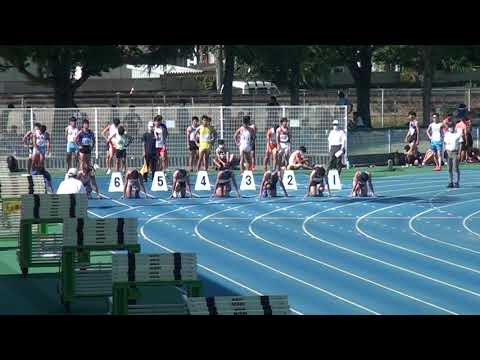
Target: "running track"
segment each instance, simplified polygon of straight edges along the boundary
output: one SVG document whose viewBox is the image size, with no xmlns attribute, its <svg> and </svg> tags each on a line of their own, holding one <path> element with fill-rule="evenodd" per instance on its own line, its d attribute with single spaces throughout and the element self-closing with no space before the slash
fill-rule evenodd
<svg viewBox="0 0 480 360">
<path fill-rule="evenodd" d="M 303 199 L 306 182 L 305 175 L 297 175 L 299 191 L 288 193 L 292 197 L 260 201 L 255 198 L 209 199 L 207 194 L 198 193 L 199 198 L 167 200 L 167 193 L 155 193 L 157 199 L 120 200 L 120 194 L 107 194 L 109 178 L 99 178 L 100 191 L 116 200 L 91 200 L 89 206 L 90 215 L 100 217 L 139 217 L 139 239 L 143 252 L 194 252 L 198 254 L 199 274 L 203 280 L 216 284 L 230 294 L 287 294 L 293 311 L 299 314 L 480 314 L 480 171 L 467 169 L 461 173 L 461 189 L 446 189 L 447 172 L 373 179 L 379 197 L 371 199 L 352 199 L 347 197 L 350 184 L 344 184 L 344 189 L 331 198 Z M 254 192 L 244 192 L 244 196 L 252 196 Z M 257 188 L 261 178 L 256 177 Z M 205 295 L 223 295 L 215 292 Z"/>
</svg>

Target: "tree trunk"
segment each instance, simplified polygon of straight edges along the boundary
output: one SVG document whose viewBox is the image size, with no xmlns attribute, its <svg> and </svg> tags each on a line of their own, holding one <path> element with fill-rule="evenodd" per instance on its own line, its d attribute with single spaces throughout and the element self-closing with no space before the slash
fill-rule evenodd
<svg viewBox="0 0 480 360">
<path fill-rule="evenodd" d="M 354 56 L 348 67 L 355 82 L 355 86 L 357 91 L 357 111 L 364 121 L 367 127 L 371 127 L 370 106 L 370 93 L 371 79 L 372 57 L 373 50 L 371 46 L 362 46 L 359 51 L 359 57 L 360 67 L 357 63 L 357 60 Z"/>
<path fill-rule="evenodd" d="M 217 93 L 220 93 L 221 87 L 223 83 L 223 78 L 222 80 L 223 74 L 223 50 L 222 45 L 219 45 L 219 47 L 217 51 L 216 62 L 216 81 Z"/>
<path fill-rule="evenodd" d="M 426 126 L 430 123 L 431 105 L 431 98 L 432 86 L 434 71 L 434 66 L 432 56 L 432 46 L 422 46 L 422 55 L 424 63 L 423 74 L 423 94 L 422 98 L 423 108 L 423 114 L 422 125 Z"/>
<path fill-rule="evenodd" d="M 225 69 L 223 83 L 224 87 L 223 92 L 223 106 L 232 106 L 232 86 L 234 75 L 234 51 L 233 46 L 229 45 L 225 45 L 224 51 L 225 57 Z"/>
<path fill-rule="evenodd" d="M 295 106 L 300 104 L 299 88 L 300 78 L 300 66 L 298 62 L 296 62 L 291 65 L 291 72 L 289 82 L 290 97 L 290 101 L 292 106 Z"/>
</svg>

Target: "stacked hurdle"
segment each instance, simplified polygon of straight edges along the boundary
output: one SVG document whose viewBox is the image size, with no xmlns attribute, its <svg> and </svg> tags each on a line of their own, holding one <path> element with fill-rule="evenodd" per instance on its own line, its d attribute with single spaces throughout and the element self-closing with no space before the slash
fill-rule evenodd
<svg viewBox="0 0 480 360">
<path fill-rule="evenodd" d="M 137 241 L 137 219 L 133 218 L 101 219 L 75 218 L 65 220 L 63 224 L 63 240 L 58 290 L 66 311 L 69 312 L 71 303 L 78 298 L 102 297 L 107 298 L 112 295 L 112 256 L 112 252 L 121 251 L 126 251 L 130 253 L 140 252 L 140 246 Z"/>
<path fill-rule="evenodd" d="M 189 298 L 186 299 L 189 314 L 194 315 L 289 315 L 290 311 L 287 296 L 278 295 L 272 296 L 250 296 L 230 297 L 232 296 Z"/>
<path fill-rule="evenodd" d="M 184 287 L 187 291 L 187 296 L 200 296 L 202 291 L 201 283 L 197 278 L 197 260 L 195 254 L 187 253 L 161 254 L 114 254 L 113 259 L 113 294 L 110 300 L 111 314 L 116 315 L 143 315 L 147 314 L 166 315 L 184 315 L 188 314 L 186 304 L 128 304 L 128 295 L 132 288 L 138 289 L 144 286 L 162 287 L 167 286 Z M 141 297 L 140 293 L 137 297 Z"/>
<path fill-rule="evenodd" d="M 45 228 L 50 224 L 56 224 L 60 227 L 66 218 L 86 217 L 88 201 L 85 194 L 59 195 L 48 194 L 37 195 L 23 195 L 21 198 L 21 206 L 19 236 L 19 248 L 17 252 L 17 259 L 23 275 L 27 276 L 29 268 L 34 267 L 51 267 L 58 266 L 60 262 L 61 250 L 63 239 L 63 234 L 58 231 L 54 233 L 47 233 L 46 231 L 34 232 L 35 227 Z"/>
<path fill-rule="evenodd" d="M 46 192 L 45 183 L 42 175 L 34 176 L 6 175 L 0 174 L 0 240 L 8 241 L 17 240 L 19 235 L 20 221 L 21 196 L 27 194 L 45 194 Z"/>
</svg>

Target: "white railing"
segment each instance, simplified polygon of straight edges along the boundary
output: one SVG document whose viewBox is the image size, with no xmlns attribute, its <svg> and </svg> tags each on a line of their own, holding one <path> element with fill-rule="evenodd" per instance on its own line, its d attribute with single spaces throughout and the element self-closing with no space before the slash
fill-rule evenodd
<svg viewBox="0 0 480 360">
<path fill-rule="evenodd" d="M 317 161 L 325 161 L 328 155 L 327 137 L 333 120 L 339 120 L 342 128 L 347 129 L 347 112 L 345 106 L 282 106 L 278 107 L 260 106 L 243 106 L 225 107 L 217 106 L 215 107 L 152 107 L 120 108 L 44 108 L 0 109 L 0 156 L 12 154 L 20 159 L 28 157 L 28 148 L 22 144 L 22 136 L 32 128 L 34 123 L 38 122 L 46 126 L 51 138 L 51 155 L 47 162 L 48 167 L 65 167 L 66 141 L 64 131 L 71 116 L 78 117 L 77 125 L 81 127 L 81 120 L 87 118 L 90 122 L 90 129 L 95 132 L 97 143 L 93 155 L 100 166 L 104 166 L 106 154 L 106 145 L 101 133 L 102 129 L 115 118 L 119 118 L 129 134 L 134 140 L 127 150 L 129 166 L 137 166 L 143 162 L 143 147 L 142 136 L 146 132 L 148 123 L 157 115 L 161 114 L 170 134 L 167 147 L 171 166 L 185 166 L 188 156 L 187 144 L 185 138 L 185 130 L 190 124 L 193 116 L 209 115 L 212 119 L 212 124 L 217 130 L 220 138 L 224 139 L 227 146 L 232 152 L 238 151 L 232 135 L 241 124 L 244 115 L 250 115 L 252 121 L 257 127 L 257 164 L 261 164 L 265 148 L 266 130 L 279 122 L 282 115 L 288 118 L 291 131 L 293 149 L 303 144 L 307 149 L 307 153 Z"/>
</svg>

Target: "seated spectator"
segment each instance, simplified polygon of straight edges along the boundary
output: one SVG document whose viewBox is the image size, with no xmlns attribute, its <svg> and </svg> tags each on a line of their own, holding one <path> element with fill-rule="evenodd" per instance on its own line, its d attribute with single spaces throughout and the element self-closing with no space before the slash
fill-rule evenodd
<svg viewBox="0 0 480 360">
<path fill-rule="evenodd" d="M 20 172 L 19 168 L 18 167 L 18 162 L 16 158 L 14 156 L 10 155 L 11 156 L 8 156 L 6 160 L 8 169 L 11 173 L 16 172 Z"/>
<path fill-rule="evenodd" d="M 310 170 L 314 169 L 310 166 L 309 162 L 308 157 L 305 156 L 306 150 L 305 146 L 300 146 L 299 148 L 290 155 L 289 162 L 287 169 L 290 170 L 306 169 Z"/>
<path fill-rule="evenodd" d="M 404 151 L 406 166 L 409 166 L 418 165 L 419 161 L 419 155 L 416 146 L 406 145 L 405 144 Z"/>
<path fill-rule="evenodd" d="M 32 167 L 31 175 L 42 175 L 44 179 L 46 188 L 48 192 L 48 189 L 51 193 L 55 193 L 52 185 L 52 179 L 50 174 L 45 168 L 43 164 L 39 162 L 36 162 Z"/>
<path fill-rule="evenodd" d="M 218 142 L 219 145 L 215 151 L 215 155 L 214 162 L 216 170 L 222 170 L 228 167 L 232 169 L 237 165 L 238 165 L 238 161 L 235 161 L 238 159 L 235 159 L 235 155 L 230 153 L 227 148 L 223 139 L 220 139 Z"/>
<path fill-rule="evenodd" d="M 86 190 L 84 186 L 81 181 L 77 179 L 78 173 L 77 168 L 70 168 L 67 173 L 66 179 L 61 182 L 57 190 L 57 194 L 69 194 L 86 193 Z"/>
</svg>

